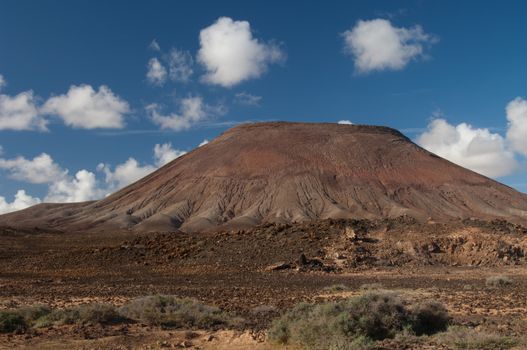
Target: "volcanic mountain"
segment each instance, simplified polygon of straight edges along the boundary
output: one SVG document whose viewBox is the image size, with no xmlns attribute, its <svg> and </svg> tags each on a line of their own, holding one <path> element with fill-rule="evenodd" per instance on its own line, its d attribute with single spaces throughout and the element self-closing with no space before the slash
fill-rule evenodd
<svg viewBox="0 0 527 350">
<path fill-rule="evenodd" d="M 41 204 L 25 210 L 0 216 L 0 224 L 20 228 L 40 228 L 76 231 L 132 229 L 139 231 L 202 231 L 229 228 L 249 227 L 268 222 L 293 222 L 332 218 L 382 218 L 406 215 L 422 220 L 446 221 L 459 218 L 502 219 L 527 224 L 527 196 L 497 182 L 445 160 L 419 147 L 401 133 L 388 127 L 354 125 L 272 122 L 241 125 L 228 130 L 211 142 L 178 158 L 137 182 L 99 201 L 71 204 Z"/>
</svg>

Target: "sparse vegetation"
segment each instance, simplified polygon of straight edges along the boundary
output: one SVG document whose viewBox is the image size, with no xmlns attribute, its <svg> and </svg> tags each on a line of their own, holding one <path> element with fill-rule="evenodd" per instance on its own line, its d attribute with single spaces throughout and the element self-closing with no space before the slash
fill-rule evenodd
<svg viewBox="0 0 527 350">
<path fill-rule="evenodd" d="M 347 291 L 349 290 L 349 287 L 343 284 L 336 284 L 324 288 L 324 291 L 330 293 L 337 293 Z"/>
<path fill-rule="evenodd" d="M 8 311 L 0 311 L 0 333 L 22 332 L 27 329 L 27 324 L 25 320 L 22 315 L 16 312 Z"/>
<path fill-rule="evenodd" d="M 473 285 L 469 284 L 465 284 L 464 286 L 463 284 L 463 290 L 468 291 L 472 290 L 474 289 Z"/>
<path fill-rule="evenodd" d="M 432 301 L 428 301 L 419 303 L 411 309 L 411 327 L 414 333 L 419 336 L 422 335 L 431 335 L 440 331 L 446 330 L 450 318 L 446 310 L 442 304 Z"/>
<path fill-rule="evenodd" d="M 46 306 L 39 305 L 0 312 L 0 328 L 2 332 L 12 332 L 23 331 L 29 328 L 37 328 L 46 327 L 54 325 L 75 324 L 109 324 L 118 323 L 126 319 L 118 313 L 113 306 L 104 304 L 88 304 L 64 309 L 52 309 Z"/>
<path fill-rule="evenodd" d="M 514 338 L 501 336 L 482 332 L 478 332 L 473 329 L 457 326 L 449 327 L 448 331 L 439 335 L 438 336 L 439 341 L 452 347 L 455 349 L 466 350 L 500 350 L 509 349 L 517 345 L 518 341 Z"/>
<path fill-rule="evenodd" d="M 420 304 L 410 308 L 396 293 L 386 292 L 371 292 L 364 295 L 342 301 L 319 304 L 300 304 L 275 321 L 268 333 L 270 340 L 283 344 L 294 343 L 303 345 L 308 349 L 367 349 L 373 341 L 396 337 L 397 333 L 410 332 L 417 335 L 426 334 L 431 334 L 446 330 L 449 322 L 448 314 L 442 305 L 435 303 L 428 303 Z"/>
<path fill-rule="evenodd" d="M 54 310 L 36 320 L 35 325 L 37 327 L 43 327 L 51 325 L 76 324 L 114 324 L 126 321 L 126 318 L 120 315 L 113 306 L 105 304 L 87 304 L 71 308 Z"/>
<path fill-rule="evenodd" d="M 383 285 L 379 283 L 365 283 L 367 284 L 363 284 L 358 288 L 361 290 L 366 291 L 370 291 L 383 289 Z"/>
<path fill-rule="evenodd" d="M 103 304 L 88 304 L 62 309 L 52 309 L 46 306 L 37 306 L 27 307 L 5 311 L 0 311 L 0 333 L 22 332 L 30 328 L 38 328 L 71 324 L 81 324 L 92 325 L 99 324 L 106 325 L 132 321 L 137 321 L 153 325 L 174 328 L 196 328 L 207 329 L 233 325 L 241 320 L 225 313 L 218 308 L 205 305 L 191 299 L 181 299 L 171 296 L 149 296 L 136 299 L 117 309 L 111 305 Z"/>
<path fill-rule="evenodd" d="M 234 325 L 241 321 L 233 317 L 216 307 L 204 305 L 193 299 L 182 299 L 171 296 L 156 295 L 136 299 L 125 305 L 119 309 L 120 314 L 131 319 L 136 320 L 152 325 L 174 328 L 198 328 L 207 329 L 216 328 L 223 326 Z"/>
<path fill-rule="evenodd" d="M 260 305 L 251 309 L 251 312 L 254 314 L 265 314 L 277 312 L 277 308 L 275 306 L 271 305 Z"/>
<path fill-rule="evenodd" d="M 510 285 L 512 284 L 512 280 L 508 277 L 504 275 L 498 275 L 494 276 L 491 276 L 487 278 L 485 282 L 486 286 L 491 287 L 498 288 Z"/>
</svg>

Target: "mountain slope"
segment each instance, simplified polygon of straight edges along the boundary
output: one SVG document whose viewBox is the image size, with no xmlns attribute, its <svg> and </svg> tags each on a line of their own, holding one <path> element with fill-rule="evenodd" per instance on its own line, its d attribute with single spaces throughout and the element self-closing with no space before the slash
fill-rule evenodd
<svg viewBox="0 0 527 350">
<path fill-rule="evenodd" d="M 135 183 L 100 201 L 76 204 L 40 205 L 18 212 L 0 216 L 0 224 L 18 227 L 39 227 L 66 230 L 113 230 L 123 228 L 132 228 L 139 231 L 162 231 L 169 230 L 197 231 L 214 229 L 220 226 L 236 227 L 253 226 L 263 222 L 288 222 L 330 218 L 374 218 L 407 215 L 420 219 L 449 220 L 455 218 L 475 217 L 485 219 L 498 217 L 521 223 L 527 223 L 527 196 L 497 182 L 458 166 L 421 148 L 397 131 L 386 127 L 351 125 L 273 122 L 241 125 L 227 131 L 211 142 L 175 160 Z"/>
</svg>

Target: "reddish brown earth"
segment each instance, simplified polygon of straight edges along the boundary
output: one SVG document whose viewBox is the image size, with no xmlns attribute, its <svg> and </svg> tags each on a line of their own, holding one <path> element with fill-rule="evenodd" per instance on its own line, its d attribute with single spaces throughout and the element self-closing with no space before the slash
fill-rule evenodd
<svg viewBox="0 0 527 350">
<path fill-rule="evenodd" d="M 506 219 L 513 222 L 527 223 L 527 196 L 497 182 L 451 163 L 417 146 L 398 131 L 385 127 L 329 124 L 287 123 L 275 122 L 243 125 L 230 129 L 211 142 L 173 161 L 152 174 L 100 201 L 79 204 L 39 205 L 21 212 L 0 216 L 0 225 L 30 228 L 35 227 L 68 231 L 98 231 L 132 228 L 138 232 L 153 231 L 195 231 L 212 230 L 218 227 L 251 227 L 268 222 L 292 222 L 334 218 L 387 218 L 407 215 L 423 221 L 430 219 L 443 221 L 454 218 Z"/>
<path fill-rule="evenodd" d="M 362 285 L 374 283 L 419 300 L 432 299 L 445 304 L 453 318 L 453 323 L 520 339 L 527 333 L 527 228 L 527 196 L 499 183 L 448 162 L 420 148 L 396 130 L 383 127 L 329 124 L 265 123 L 234 127 L 213 141 L 172 162 L 143 179 L 98 202 L 67 204 L 44 204 L 0 217 L 0 310 L 38 303 L 60 308 L 91 302 L 106 302 L 118 306 L 135 297 L 160 293 L 195 298 L 241 316 L 246 321 L 236 329 L 213 331 L 166 330 L 136 323 L 112 326 L 75 325 L 43 328 L 20 334 L 0 334 L 0 349 L 151 349 L 174 348 L 213 349 L 286 349 L 262 341 L 269 323 L 281 313 L 301 301 L 314 302 L 357 295 Z M 376 349 L 451 349 L 432 337 L 401 343 L 388 339 Z M 505 274 L 513 281 L 503 289 L 485 286 L 486 277 Z M 342 294 L 329 294 L 326 287 L 342 283 L 349 289 Z"/>
<path fill-rule="evenodd" d="M 454 323 L 521 339 L 527 331 L 527 272 L 526 268 L 527 236 L 525 227 L 502 221 L 469 220 L 446 223 L 421 223 L 408 216 L 394 219 L 364 220 L 326 220 L 293 224 L 265 224 L 249 230 L 211 232 L 198 234 L 180 233 L 88 232 L 76 233 L 0 230 L 0 309 L 37 304 L 46 304 L 59 308 L 91 302 L 105 302 L 118 306 L 135 297 L 161 293 L 193 298 L 241 316 L 245 321 L 238 329 L 218 332 L 199 330 L 197 337 L 184 330 L 169 330 L 138 324 L 110 326 L 83 325 L 43 328 L 21 334 L 0 334 L 0 348 L 53 349 L 147 349 L 184 348 L 187 340 L 191 349 L 286 349 L 262 342 L 270 322 L 285 310 L 302 301 L 314 302 L 357 295 L 362 285 L 376 283 L 416 300 L 436 299 L 448 308 Z M 452 349 L 437 343 L 435 337 L 402 344 L 388 340 L 379 349 Z M 513 284 L 502 288 L 491 288 L 484 285 L 487 276 L 508 275 Z M 326 287 L 344 283 L 350 290 L 340 294 L 328 293 Z"/>
</svg>

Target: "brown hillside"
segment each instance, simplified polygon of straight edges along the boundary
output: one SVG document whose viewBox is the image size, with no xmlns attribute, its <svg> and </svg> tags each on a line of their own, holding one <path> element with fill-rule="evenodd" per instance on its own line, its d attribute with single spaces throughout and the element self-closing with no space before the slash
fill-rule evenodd
<svg viewBox="0 0 527 350">
<path fill-rule="evenodd" d="M 373 126 L 274 122 L 242 125 L 232 128 L 211 142 L 175 160 L 146 177 L 100 201 L 76 204 L 40 205 L 18 212 L 0 216 L 0 224 L 18 227 L 37 227 L 62 230 L 111 230 L 129 227 L 139 231 L 197 231 L 228 227 L 254 226 L 266 222 L 291 222 L 330 218 L 381 218 L 408 215 L 420 220 L 447 221 L 454 218 L 479 218 L 484 219 L 503 218 L 514 222 L 527 223 L 527 196 L 499 183 L 447 161 L 417 146 L 399 132 L 390 128 Z"/>
</svg>

